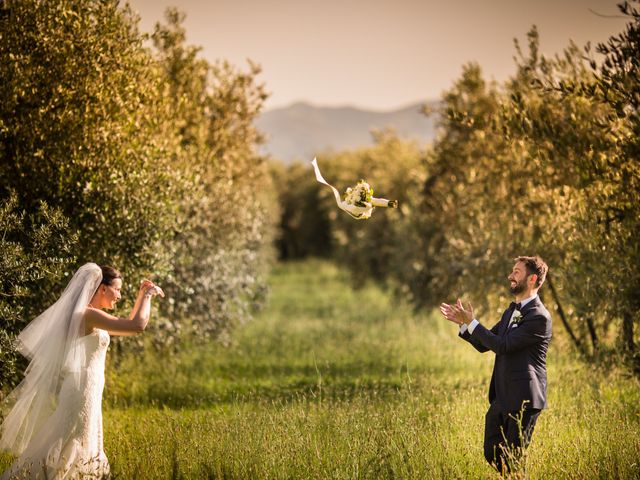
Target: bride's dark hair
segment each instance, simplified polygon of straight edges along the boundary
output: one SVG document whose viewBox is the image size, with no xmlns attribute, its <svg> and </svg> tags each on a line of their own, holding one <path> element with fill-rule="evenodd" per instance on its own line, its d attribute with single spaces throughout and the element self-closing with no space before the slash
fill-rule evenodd
<svg viewBox="0 0 640 480">
<path fill-rule="evenodd" d="M 102 272 L 102 279 L 101 283 L 107 285 L 111 285 L 113 281 L 118 278 L 122 279 L 122 275 L 118 270 L 113 267 L 104 265 L 100 265 Z"/>
</svg>

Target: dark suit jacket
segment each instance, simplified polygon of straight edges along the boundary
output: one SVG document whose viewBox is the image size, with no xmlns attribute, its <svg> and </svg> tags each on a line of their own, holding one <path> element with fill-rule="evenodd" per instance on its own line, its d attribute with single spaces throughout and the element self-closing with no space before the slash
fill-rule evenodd
<svg viewBox="0 0 640 480">
<path fill-rule="evenodd" d="M 481 352 L 494 351 L 496 356 L 489 392 L 490 404 L 496 399 L 502 412 L 511 412 L 520 410 L 526 400 L 525 408 L 544 409 L 547 404 L 547 384 L 546 355 L 552 335 L 552 323 L 550 315 L 538 296 L 521 308 L 522 318 L 517 325 L 508 326 L 512 311 L 510 308 L 504 312 L 500 321 L 490 330 L 478 323 L 472 334 L 467 331 L 459 335 Z"/>
</svg>

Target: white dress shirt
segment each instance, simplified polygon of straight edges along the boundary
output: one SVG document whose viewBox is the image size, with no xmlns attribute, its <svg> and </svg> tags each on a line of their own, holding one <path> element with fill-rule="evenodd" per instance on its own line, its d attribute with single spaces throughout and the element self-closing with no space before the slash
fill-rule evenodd
<svg viewBox="0 0 640 480">
<path fill-rule="evenodd" d="M 462 334 L 468 330 L 470 335 L 479 323 L 475 318 L 468 324 L 470 325 L 462 324 L 460 327 L 460 334 Z M 524 308 L 525 305 L 537 297 L 537 293 L 521 301 L 520 304 L 521 304 L 520 309 Z M 512 320 L 516 310 L 514 310 L 511 317 L 509 322 L 510 324 Z"/>
</svg>

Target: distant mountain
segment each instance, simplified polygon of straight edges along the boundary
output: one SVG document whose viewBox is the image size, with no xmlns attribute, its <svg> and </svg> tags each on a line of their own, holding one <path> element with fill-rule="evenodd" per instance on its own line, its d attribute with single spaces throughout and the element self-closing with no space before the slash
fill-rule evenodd
<svg viewBox="0 0 640 480">
<path fill-rule="evenodd" d="M 393 128 L 401 138 L 411 139 L 426 143 L 434 139 L 434 116 L 426 117 L 421 111 L 424 104 L 419 103 L 397 110 L 386 112 L 378 112 L 349 107 L 319 107 L 304 103 L 296 103 L 288 107 L 269 110 L 256 119 L 256 127 L 267 136 L 267 141 L 263 148 L 263 152 L 287 163 L 297 159 L 308 160 L 320 151 L 352 149 L 373 144 L 371 131 L 375 129 Z M 436 106 L 435 101 L 429 106 Z"/>
</svg>

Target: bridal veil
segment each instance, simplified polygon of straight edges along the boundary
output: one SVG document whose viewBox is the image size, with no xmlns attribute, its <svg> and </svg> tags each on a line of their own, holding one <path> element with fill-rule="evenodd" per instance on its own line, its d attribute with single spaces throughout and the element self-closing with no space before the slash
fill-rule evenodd
<svg viewBox="0 0 640 480">
<path fill-rule="evenodd" d="M 30 360 L 23 380 L 9 396 L 7 400 L 11 408 L 0 428 L 0 449 L 9 450 L 16 455 L 20 455 L 49 416 L 55 411 L 59 391 L 63 381 L 71 375 L 79 387 L 82 366 L 85 359 L 83 342 L 77 340 L 84 335 L 83 314 L 102 280 L 102 270 L 96 263 L 86 263 L 76 272 L 58 300 L 28 325 L 18 336 L 18 350 Z"/>
</svg>

